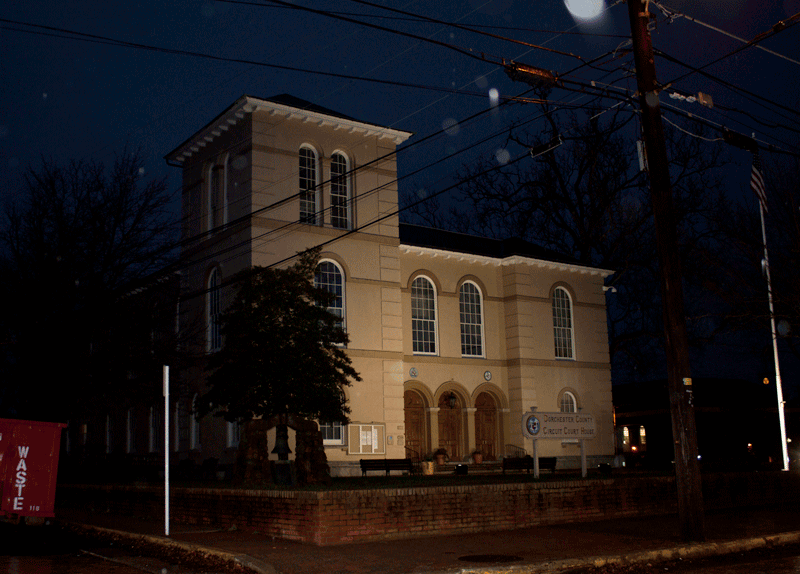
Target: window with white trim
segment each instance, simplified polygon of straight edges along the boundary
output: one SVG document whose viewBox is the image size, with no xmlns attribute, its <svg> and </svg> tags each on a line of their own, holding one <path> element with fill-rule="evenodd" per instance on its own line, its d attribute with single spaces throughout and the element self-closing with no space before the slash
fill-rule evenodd
<svg viewBox="0 0 800 574">
<path fill-rule="evenodd" d="M 351 229 L 351 195 L 348 157 L 339 152 L 335 152 L 331 158 L 331 183 L 330 194 L 331 226 L 340 229 Z"/>
<path fill-rule="evenodd" d="M 480 289 L 473 282 L 464 282 L 459 289 L 459 306 L 462 356 L 480 357 L 484 354 L 482 342 L 483 329 L 482 300 Z"/>
<path fill-rule="evenodd" d="M 226 447 L 231 448 L 238 447 L 240 441 L 241 425 L 237 422 L 226 422 Z"/>
<path fill-rule="evenodd" d="M 105 454 L 110 454 L 111 450 L 112 441 L 111 416 L 107 414 L 105 421 L 105 439 L 104 444 L 105 450 Z"/>
<path fill-rule="evenodd" d="M 319 180 L 318 157 L 317 152 L 312 148 L 305 145 L 299 149 L 299 190 L 300 208 L 299 219 L 301 223 L 319 224 L 319 214 L 320 210 L 319 201 Z"/>
<path fill-rule="evenodd" d="M 207 284 L 206 303 L 206 318 L 207 336 L 206 347 L 208 352 L 215 352 L 220 350 L 222 345 L 221 341 L 220 308 L 220 283 L 219 270 L 215 267 L 210 272 Z"/>
<path fill-rule="evenodd" d="M 577 401 L 575 395 L 571 392 L 567 391 L 563 391 L 561 395 L 560 404 L 560 412 L 567 413 L 573 413 L 577 412 Z M 561 444 L 574 444 L 580 442 L 576 439 L 564 439 Z"/>
<path fill-rule="evenodd" d="M 411 288 L 412 332 L 413 353 L 418 354 L 436 354 L 437 344 L 437 326 L 436 293 L 432 282 L 428 278 L 420 276 L 414 279 Z"/>
<path fill-rule="evenodd" d="M 194 393 L 191 411 L 189 414 L 189 432 L 190 450 L 200 450 L 200 422 L 198 416 L 198 407 L 199 395 Z"/>
<path fill-rule="evenodd" d="M 560 412 L 567 413 L 572 413 L 577 412 L 577 404 L 575 396 L 569 391 L 564 391 L 561 397 L 560 404 Z"/>
<path fill-rule="evenodd" d="M 126 453 L 136 453 L 136 443 L 135 439 L 136 431 L 136 420 L 134 410 L 133 408 L 128 408 L 126 415 Z"/>
<path fill-rule="evenodd" d="M 151 454 L 158 451 L 159 437 L 159 427 L 160 429 L 158 414 L 158 409 L 155 407 L 150 407 L 149 414 L 148 450 Z"/>
<path fill-rule="evenodd" d="M 208 168 L 207 175 L 207 231 L 210 231 L 218 225 L 219 211 L 220 172 L 215 165 L 211 164 Z"/>
<path fill-rule="evenodd" d="M 314 285 L 331 293 L 333 297 L 328 306 L 328 311 L 339 317 L 338 326 L 344 329 L 346 328 L 344 275 L 339 265 L 332 261 L 328 260 L 323 260 L 318 265 L 315 272 L 314 281 Z"/>
<path fill-rule="evenodd" d="M 572 313 L 572 302 L 567 290 L 561 287 L 557 287 L 554 291 L 552 304 L 555 352 L 555 357 L 563 359 L 574 359 L 574 347 Z"/>
<path fill-rule="evenodd" d="M 229 168 L 230 164 L 230 155 L 229 153 L 224 156 L 222 167 L 222 224 L 225 225 L 228 223 L 229 219 L 228 211 L 229 207 L 229 184 L 230 172 Z"/>
<path fill-rule="evenodd" d="M 344 445 L 345 443 L 344 426 L 339 422 L 321 422 L 319 425 L 323 441 L 323 445 L 329 446 L 338 445 Z"/>
</svg>

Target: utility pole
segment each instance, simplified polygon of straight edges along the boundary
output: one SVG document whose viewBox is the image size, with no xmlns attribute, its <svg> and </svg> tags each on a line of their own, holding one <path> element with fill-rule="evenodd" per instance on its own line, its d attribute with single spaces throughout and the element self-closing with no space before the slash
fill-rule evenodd
<svg viewBox="0 0 800 574">
<path fill-rule="evenodd" d="M 681 269 L 667 155 L 656 82 L 652 42 L 648 28 L 650 14 L 646 10 L 650 0 L 627 0 L 632 36 L 641 113 L 648 162 L 652 204 L 654 213 L 657 247 L 660 269 L 670 405 L 673 432 L 678 506 L 682 537 L 688 541 L 704 541 L 704 516 L 694 414 L 692 400 L 692 384 L 688 353 L 688 340 L 686 332 Z"/>
</svg>

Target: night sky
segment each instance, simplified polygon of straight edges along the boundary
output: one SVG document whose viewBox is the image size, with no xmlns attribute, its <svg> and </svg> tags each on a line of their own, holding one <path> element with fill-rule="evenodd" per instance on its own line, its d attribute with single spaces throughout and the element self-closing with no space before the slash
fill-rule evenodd
<svg viewBox="0 0 800 574">
<path fill-rule="evenodd" d="M 374 0 L 379 5 L 563 52 L 550 52 L 349 0 L 300 0 L 282 3 L 199 0 L 119 2 L 5 2 L 0 5 L 0 132 L 1 200 L 18 194 L 20 174 L 42 156 L 60 161 L 88 158 L 110 162 L 122 146 L 141 147 L 146 158 L 146 176 L 168 176 L 171 191 L 179 191 L 180 169 L 167 167 L 163 157 L 243 94 L 264 97 L 288 93 L 361 120 L 416 133 L 402 147 L 398 160 L 400 176 L 425 168 L 399 182 L 400 191 L 422 195 L 449 185 L 456 170 L 479 154 L 505 160 L 503 127 L 516 119 L 533 117 L 537 110 L 531 105 L 495 106 L 497 101 L 526 92 L 526 85 L 512 82 L 497 63 L 503 58 L 552 70 L 571 81 L 610 83 L 619 95 L 635 88 L 631 55 L 621 53 L 629 34 L 627 5 L 609 0 L 452 0 L 426 1 Z M 758 43 L 780 55 L 752 47 L 725 58 L 743 44 L 724 33 L 750 40 L 800 11 L 800 0 L 666 0 L 660 5 L 707 25 L 677 17 L 670 23 L 654 2 L 649 7 L 657 16 L 652 33 L 655 47 L 689 66 L 698 67 L 723 58 L 703 70 L 714 77 L 708 78 L 658 56 L 656 66 L 659 81 L 689 96 L 701 91 L 714 97 L 714 109 L 660 95 L 665 119 L 687 125 L 671 106 L 773 145 L 784 151 L 798 153 L 800 53 L 800 25 L 792 26 Z M 750 155 L 735 149 L 729 183 L 732 192 L 741 195 L 749 181 Z M 588 103 L 589 95 L 556 87 L 549 98 L 563 107 Z M 589 21 L 574 17 L 567 8 L 583 10 L 582 2 L 603 4 L 600 18 Z M 447 132 L 418 146 L 415 142 L 445 127 Z M 466 121 L 472 114 L 492 109 L 475 120 Z M 725 83 L 752 92 L 747 94 L 726 87 Z M 598 57 L 594 67 L 581 64 Z M 764 153 L 765 166 L 775 156 Z M 470 150 L 444 158 L 463 148 Z"/>
<path fill-rule="evenodd" d="M 413 146 L 398 159 L 402 175 L 493 133 L 514 118 L 532 115 L 533 106 L 510 105 L 469 124 L 462 120 L 493 105 L 488 93 L 493 87 L 501 97 L 522 94 L 527 86 L 511 81 L 495 62 L 514 59 L 564 74 L 580 65 L 580 60 L 350 1 L 244 2 L 203 1 L 143 2 L 5 2 L 0 9 L 0 59 L 3 86 L 0 101 L 0 165 L 5 173 L 3 195 L 15 192 L 18 173 L 41 157 L 110 159 L 125 143 L 145 150 L 149 176 L 169 175 L 172 189 L 179 186 L 179 170 L 167 167 L 162 157 L 244 93 L 264 98 L 285 92 L 362 120 L 415 132 L 405 147 L 450 123 L 448 133 L 425 145 Z M 380 5 L 573 54 L 587 61 L 619 48 L 629 31 L 626 5 L 606 0 L 565 0 L 579 11 L 581 2 L 604 2 L 606 10 L 596 22 L 575 19 L 561 0 L 443 0 L 438 2 L 377 0 Z M 800 102 L 797 89 L 800 68 L 800 24 L 760 43 L 795 63 L 752 47 L 704 70 L 725 81 L 793 110 Z M 733 92 L 719 83 L 694 73 L 674 86 L 687 94 L 704 91 L 717 103 L 751 112 L 755 119 L 722 109 L 712 109 L 662 96 L 662 101 L 784 148 L 797 150 L 797 133 L 771 126 L 799 118 L 772 104 Z M 670 0 L 662 6 L 748 40 L 800 11 L 800 0 Z M 696 68 L 733 51 L 742 43 L 683 17 L 668 25 L 658 7 L 650 7 L 659 16 L 653 35 L 655 47 Z M 400 182 L 401 189 L 431 187 L 471 158 L 467 152 Z M 293 8 L 291 3 L 485 54 L 486 63 L 449 48 L 383 30 Z M 610 73 L 586 66 L 567 77 L 579 81 L 612 81 L 618 88 L 633 89 L 635 84 L 620 71 Z M 659 80 L 665 83 L 681 76 L 689 70 L 660 58 L 655 61 Z M 550 96 L 554 101 L 584 104 L 590 97 L 557 88 Z M 258 63 L 386 81 L 379 83 L 266 67 Z M 503 147 L 502 135 L 471 150 L 491 154 Z M 605 71 L 630 66 L 630 55 L 616 60 L 600 60 Z M 745 181 L 750 162 L 746 154 L 737 154 Z M 193 53 L 254 63 L 212 60 Z"/>
</svg>

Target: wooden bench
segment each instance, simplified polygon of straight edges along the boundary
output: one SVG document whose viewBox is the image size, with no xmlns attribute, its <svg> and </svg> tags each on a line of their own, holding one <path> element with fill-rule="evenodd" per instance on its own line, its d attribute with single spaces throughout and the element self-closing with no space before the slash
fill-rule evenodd
<svg viewBox="0 0 800 574">
<path fill-rule="evenodd" d="M 530 455 L 523 457 L 517 457 L 503 458 L 502 465 L 503 474 L 505 474 L 507 470 L 525 470 L 529 473 L 534 469 L 534 460 Z M 548 470 L 554 474 L 557 461 L 557 457 L 539 457 L 539 471 Z"/>
<path fill-rule="evenodd" d="M 414 462 L 410 459 L 404 458 L 402 459 L 361 459 L 360 464 L 362 476 L 366 476 L 367 472 L 372 471 L 384 471 L 388 476 L 392 470 L 401 471 L 406 471 L 410 474 L 414 472 Z"/>
</svg>

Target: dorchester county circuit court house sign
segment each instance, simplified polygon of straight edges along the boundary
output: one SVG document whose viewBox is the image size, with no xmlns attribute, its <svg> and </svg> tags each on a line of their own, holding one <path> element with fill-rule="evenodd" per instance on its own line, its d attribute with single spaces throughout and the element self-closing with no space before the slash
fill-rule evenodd
<svg viewBox="0 0 800 574">
<path fill-rule="evenodd" d="M 596 437 L 595 420 L 593 415 L 584 413 L 538 412 L 526 412 L 523 416 L 523 433 L 530 439 L 559 439 L 563 440 L 576 439 L 591 439 Z"/>
<path fill-rule="evenodd" d="M 590 413 L 537 412 L 533 406 L 530 411 L 523 414 L 522 419 L 522 427 L 523 435 L 533 440 L 534 476 L 538 477 L 539 471 L 537 441 L 541 439 L 553 439 L 578 441 L 580 444 L 582 477 L 587 474 L 584 440 L 596 438 L 595 417 Z"/>
</svg>

